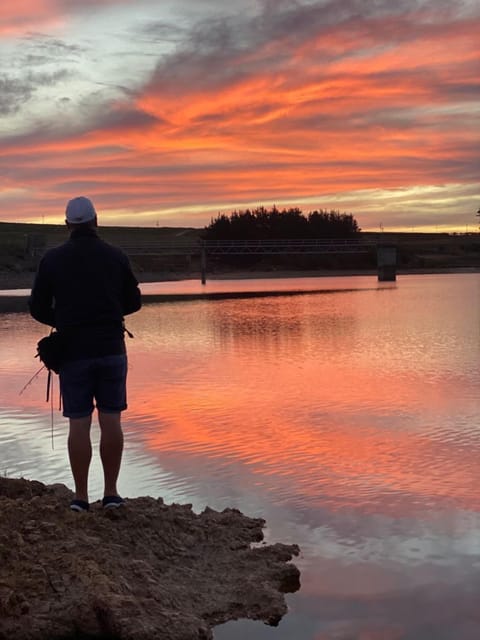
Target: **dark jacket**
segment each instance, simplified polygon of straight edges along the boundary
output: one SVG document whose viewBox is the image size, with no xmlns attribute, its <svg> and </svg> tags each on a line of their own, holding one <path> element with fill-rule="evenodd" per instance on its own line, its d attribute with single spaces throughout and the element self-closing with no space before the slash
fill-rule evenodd
<svg viewBox="0 0 480 640">
<path fill-rule="evenodd" d="M 125 352 L 123 321 L 124 316 L 139 310 L 141 306 L 141 297 L 137 281 L 132 271 L 127 256 L 120 250 L 99 239 L 94 228 L 80 228 L 74 230 L 66 243 L 47 252 L 41 260 L 29 300 L 30 313 L 37 321 L 54 327 L 66 337 L 65 359 L 119 354 Z"/>
</svg>

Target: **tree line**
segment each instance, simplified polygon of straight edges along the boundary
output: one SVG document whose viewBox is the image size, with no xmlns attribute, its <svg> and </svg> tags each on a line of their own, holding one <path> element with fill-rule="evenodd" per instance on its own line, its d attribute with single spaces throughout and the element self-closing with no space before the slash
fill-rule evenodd
<svg viewBox="0 0 480 640">
<path fill-rule="evenodd" d="M 323 239 L 352 238 L 358 235 L 361 230 L 352 214 L 341 213 L 337 210 L 326 211 L 322 209 L 313 211 L 306 215 L 298 208 L 278 209 L 274 205 L 270 210 L 262 206 L 254 209 L 235 211 L 229 215 L 220 214 L 205 227 L 203 236 L 205 240 L 296 239 Z"/>
</svg>

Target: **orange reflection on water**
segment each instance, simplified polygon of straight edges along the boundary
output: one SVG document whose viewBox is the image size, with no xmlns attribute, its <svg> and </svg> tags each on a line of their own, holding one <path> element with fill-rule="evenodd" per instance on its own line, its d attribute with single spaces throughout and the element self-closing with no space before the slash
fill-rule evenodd
<svg viewBox="0 0 480 640">
<path fill-rule="evenodd" d="M 130 422 L 146 414 L 158 420 L 159 429 L 149 428 L 141 436 L 149 451 L 184 454 L 192 457 L 192 465 L 196 456 L 242 461 L 250 473 L 261 476 L 263 482 L 287 485 L 292 495 L 308 497 L 309 503 L 317 497 L 341 505 L 361 505 L 364 510 L 377 510 L 380 496 L 383 511 L 399 513 L 400 501 L 408 511 L 410 504 L 456 499 L 458 506 L 475 509 L 479 507 L 476 475 L 477 441 L 474 425 L 464 431 L 461 442 L 457 443 L 450 426 L 438 424 L 437 418 L 452 401 L 452 395 L 444 395 L 427 388 L 421 375 L 404 377 L 367 369 L 354 371 L 313 358 L 305 360 L 301 371 L 295 371 L 296 363 L 279 362 L 265 353 L 261 371 L 252 383 L 250 363 L 241 361 L 241 352 L 235 351 L 235 361 L 218 359 L 213 364 L 206 362 L 204 374 L 212 383 L 196 385 L 155 383 L 155 373 L 146 366 L 151 356 L 138 354 L 135 393 L 129 412 Z"/>
<path fill-rule="evenodd" d="M 460 508 L 478 510 L 477 474 L 480 451 L 478 384 L 479 345 L 478 340 L 478 309 L 469 303 L 477 292 L 477 279 L 467 276 L 459 279 L 408 279 L 396 290 L 367 290 L 294 297 L 147 305 L 128 322 L 136 338 L 130 342 L 129 409 L 125 416 L 128 438 L 156 465 L 181 476 L 187 466 L 200 477 L 205 460 L 221 483 L 222 471 L 234 465 L 241 480 L 302 506 L 357 507 L 370 512 L 409 513 L 449 502 Z M 33 346 L 38 338 L 33 321 L 6 324 L 8 338 L 2 342 L 2 405 L 20 410 L 30 408 L 49 414 L 45 399 L 45 375 L 37 379 L 20 398 L 17 393 L 34 370 Z"/>
</svg>

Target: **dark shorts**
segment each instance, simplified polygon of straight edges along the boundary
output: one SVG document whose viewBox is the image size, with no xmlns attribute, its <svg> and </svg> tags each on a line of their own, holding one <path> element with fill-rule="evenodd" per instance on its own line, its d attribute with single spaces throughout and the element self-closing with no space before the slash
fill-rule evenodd
<svg viewBox="0 0 480 640">
<path fill-rule="evenodd" d="M 79 418 L 89 416 L 96 406 L 99 411 L 106 413 L 119 413 L 127 408 L 126 390 L 127 358 L 125 354 L 121 354 L 75 360 L 65 363 L 61 368 L 59 373 L 63 407 L 63 416 L 70 418 Z"/>
</svg>

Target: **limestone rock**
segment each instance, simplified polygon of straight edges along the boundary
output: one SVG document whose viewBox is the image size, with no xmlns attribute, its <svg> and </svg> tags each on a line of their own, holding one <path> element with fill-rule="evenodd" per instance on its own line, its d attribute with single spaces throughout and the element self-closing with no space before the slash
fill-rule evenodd
<svg viewBox="0 0 480 640">
<path fill-rule="evenodd" d="M 287 611 L 283 594 L 299 589 L 299 570 L 288 561 L 299 552 L 297 545 L 251 545 L 263 539 L 264 520 L 248 518 L 233 508 L 218 512 L 208 508 L 196 515 L 189 505 L 165 505 L 162 500 L 145 497 L 127 500 L 125 508 L 104 511 L 97 502 L 88 513 L 73 513 L 67 507 L 71 493 L 63 484 L 49 486 L 21 479 L 0 478 L 0 640 L 55 640 L 84 637 L 129 640 L 207 640 L 212 637 L 212 627 L 232 619 L 251 618 L 275 625 Z"/>
</svg>

